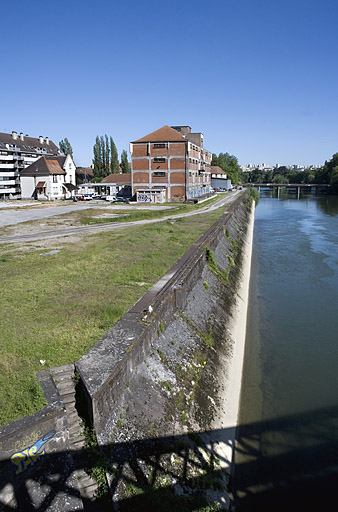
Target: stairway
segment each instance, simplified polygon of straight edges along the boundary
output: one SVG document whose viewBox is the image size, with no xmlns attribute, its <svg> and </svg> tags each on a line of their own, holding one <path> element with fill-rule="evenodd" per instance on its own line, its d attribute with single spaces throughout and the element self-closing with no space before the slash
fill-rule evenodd
<svg viewBox="0 0 338 512">
<path fill-rule="evenodd" d="M 96 492 L 98 488 L 97 482 L 89 476 L 84 469 L 88 467 L 88 462 L 85 450 L 85 437 L 83 431 L 82 420 L 78 414 L 76 407 L 75 388 L 74 378 L 75 376 L 75 368 L 73 364 L 68 364 L 63 366 L 50 369 L 53 378 L 65 406 L 68 422 L 68 432 L 70 449 L 74 463 L 75 473 L 77 478 L 80 495 L 84 506 L 83 511 L 97 510 L 97 503 L 95 506 L 96 496 Z"/>
</svg>

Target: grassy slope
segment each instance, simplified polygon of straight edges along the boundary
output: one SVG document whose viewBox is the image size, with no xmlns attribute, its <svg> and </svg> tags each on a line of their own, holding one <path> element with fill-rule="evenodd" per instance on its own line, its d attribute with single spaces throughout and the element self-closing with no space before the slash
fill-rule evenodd
<svg viewBox="0 0 338 512">
<path fill-rule="evenodd" d="M 24 415 L 33 413 L 45 404 L 35 376 L 36 372 L 44 368 L 39 361 L 46 360 L 45 367 L 56 366 L 75 361 L 99 339 L 103 333 L 117 321 L 131 306 L 185 251 L 219 216 L 225 209 L 220 209 L 215 212 L 158 224 L 125 228 L 113 233 L 104 233 L 84 238 L 81 243 L 64 245 L 58 254 L 41 257 L 41 250 L 35 245 L 23 251 L 10 247 L 1 246 L 0 271 L 3 279 L 0 300 L 0 425 Z M 137 283 L 148 283 L 141 286 Z"/>
</svg>

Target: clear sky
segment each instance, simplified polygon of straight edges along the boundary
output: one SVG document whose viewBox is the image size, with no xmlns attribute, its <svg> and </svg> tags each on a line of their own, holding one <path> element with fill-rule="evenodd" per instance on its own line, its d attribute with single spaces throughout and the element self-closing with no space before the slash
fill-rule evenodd
<svg viewBox="0 0 338 512">
<path fill-rule="evenodd" d="M 47 136 L 57 144 L 66 137 L 71 141 L 76 165 L 90 165 L 96 135 L 112 135 L 120 154 L 123 149 L 129 150 L 129 143 L 164 125 L 190 125 L 193 131 L 204 133 L 205 147 L 213 153 L 228 152 L 236 156 L 241 164 L 266 162 L 270 164 L 321 164 L 338 150 L 338 0 L 142 0 L 68 0 L 40 1 L 18 0 L 4 3 L 1 10 L 0 111 L 0 132 L 15 130 L 34 137 Z"/>
</svg>

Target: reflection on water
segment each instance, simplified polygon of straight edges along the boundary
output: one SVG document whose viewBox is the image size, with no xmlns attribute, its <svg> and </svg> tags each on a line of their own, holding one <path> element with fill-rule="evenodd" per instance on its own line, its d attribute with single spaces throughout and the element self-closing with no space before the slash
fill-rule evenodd
<svg viewBox="0 0 338 512">
<path fill-rule="evenodd" d="M 332 469 L 332 456 L 338 468 L 338 455 L 328 453 L 327 446 L 338 442 L 337 426 L 338 352 L 337 336 L 338 274 L 338 197 L 318 196 L 307 192 L 299 199 L 292 193 L 284 190 L 278 199 L 269 192 L 262 193 L 256 213 L 247 338 L 238 438 L 239 447 L 245 438 L 245 426 L 255 423 L 260 426 L 251 442 L 256 444 L 256 456 L 249 456 L 257 478 L 247 490 L 247 456 L 242 449 L 236 454 L 235 487 L 240 491 L 237 497 L 241 506 L 240 510 L 275 510 L 279 501 L 278 466 L 284 461 L 295 463 L 295 453 L 302 457 L 296 464 L 297 471 L 290 468 L 290 481 L 285 480 L 285 474 L 281 483 L 285 497 L 292 496 L 295 490 L 291 480 L 297 480 L 297 473 L 307 475 L 306 484 L 320 480 L 320 492 L 326 489 L 327 495 L 336 491 L 331 485 Z M 324 408 L 332 413 L 333 422 L 329 413 L 320 416 L 320 424 L 309 419 Z M 305 500 L 306 487 L 302 478 L 303 486 L 298 483 L 300 496 Z M 317 456 L 318 464 L 309 463 L 309 452 Z M 259 509 L 255 509 L 258 495 L 266 500 L 266 506 L 260 501 Z M 279 427 L 272 430 L 267 426 L 272 422 Z M 313 504 L 318 491 L 312 489 Z"/>
</svg>

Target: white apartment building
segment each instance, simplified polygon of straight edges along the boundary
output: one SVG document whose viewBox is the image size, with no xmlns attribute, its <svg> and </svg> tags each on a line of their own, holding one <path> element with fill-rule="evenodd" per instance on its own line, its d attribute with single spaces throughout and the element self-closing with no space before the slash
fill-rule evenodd
<svg viewBox="0 0 338 512">
<path fill-rule="evenodd" d="M 21 198 L 20 177 L 20 171 L 26 168 L 42 156 L 62 156 L 63 154 L 55 144 L 47 138 L 42 137 L 34 138 L 14 131 L 10 134 L 6 133 L 0 133 L 0 199 Z M 75 165 L 74 168 L 74 179 L 73 183 L 75 184 Z"/>
</svg>

